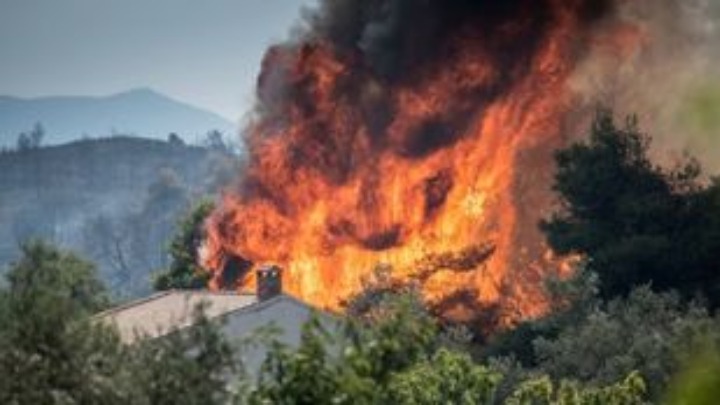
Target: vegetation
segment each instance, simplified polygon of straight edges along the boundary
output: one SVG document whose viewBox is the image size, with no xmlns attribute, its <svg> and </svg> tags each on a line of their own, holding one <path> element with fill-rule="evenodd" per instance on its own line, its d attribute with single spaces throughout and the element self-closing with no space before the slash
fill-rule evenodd
<svg viewBox="0 0 720 405">
<path fill-rule="evenodd" d="M 167 339 L 145 342 L 133 347 L 122 346 L 115 331 L 97 323 L 89 316 L 108 305 L 106 292 L 99 281 L 92 265 L 72 254 L 62 252 L 42 242 L 33 242 L 23 247 L 23 257 L 13 265 L 7 276 L 7 285 L 0 289 L 0 314 L 3 320 L 0 325 L 0 403 L 13 404 L 226 404 L 231 395 L 224 379 L 235 361 L 234 349 L 219 332 L 216 326 L 200 316 L 193 329 L 172 334 Z"/>
<path fill-rule="evenodd" d="M 624 126 L 617 126 L 611 113 L 603 111 L 598 116 L 592 126 L 588 143 L 574 145 L 557 153 L 557 171 L 555 187 L 563 209 L 542 225 L 551 247 L 559 253 L 578 253 L 588 258 L 589 267 L 599 275 L 601 297 L 608 298 L 629 293 L 634 288 L 648 283 L 658 290 L 675 289 L 686 298 L 701 293 L 714 306 L 720 305 L 720 201 L 720 183 L 703 181 L 699 165 L 691 159 L 672 170 L 665 170 L 652 163 L 648 155 L 650 139 L 639 131 L 636 119 L 627 119 Z"/>
<path fill-rule="evenodd" d="M 64 145 L 46 145 L 23 153 L 16 151 L 0 155 L 0 274 L 4 274 L 7 265 L 21 257 L 20 245 L 34 238 L 60 243 L 96 264 L 101 278 L 115 298 L 134 298 L 153 292 L 149 277 L 153 271 L 169 268 L 171 261 L 167 248 L 179 220 L 199 197 L 216 193 L 237 175 L 239 158 L 188 143 L 184 146 L 163 141 L 125 137 L 83 140 Z"/>
<path fill-rule="evenodd" d="M 217 322 L 205 318 L 200 307 L 194 327 L 175 331 L 160 339 L 144 339 L 132 345 L 122 345 L 116 331 L 92 317 L 110 304 L 107 292 L 90 263 L 42 242 L 27 243 L 0 288 L 0 403 L 15 404 L 231 404 L 589 404 L 711 404 L 717 401 L 720 370 L 720 318 L 714 312 L 718 305 L 720 218 L 720 183 L 705 178 L 692 159 L 669 171 L 651 163 L 648 138 L 640 133 L 633 119 L 618 127 L 610 113 L 601 112 L 594 123 L 588 141 L 558 152 L 556 186 L 562 208 L 541 225 L 554 249 L 584 257 L 573 278 L 547 281 L 553 309 L 543 318 L 527 321 L 493 336 L 470 334 L 471 329 L 441 321 L 423 303 L 412 285 L 393 286 L 386 269 L 380 269 L 374 282 L 368 282 L 365 290 L 347 302 L 347 317 L 330 322 L 321 316 L 305 325 L 298 346 L 284 346 L 267 338 L 255 343 L 267 346 L 266 360 L 258 371 L 244 368 L 242 346 L 228 340 Z M 201 203 L 182 220 L 170 246 L 171 264 L 156 280 L 156 288 L 201 288 L 206 281 L 197 265 L 197 249 L 202 238 L 202 223 L 212 209 L 212 203 Z M 162 182 L 154 188 L 156 214 L 163 210 L 163 201 L 174 200 L 172 182 Z"/>
<path fill-rule="evenodd" d="M 205 220 L 213 210 L 215 205 L 212 201 L 203 201 L 191 210 L 180 222 L 176 233 L 171 241 L 169 251 L 171 258 L 171 263 L 168 269 L 157 274 L 154 283 L 155 290 L 180 289 L 201 289 L 206 287 L 208 282 L 208 273 L 199 266 L 198 252 L 204 238 L 203 227 Z"/>
<path fill-rule="evenodd" d="M 615 298 L 607 302 L 595 296 L 573 303 L 573 307 L 552 314 L 542 319 L 525 323 L 484 345 L 485 355 L 503 363 L 517 361 L 514 372 L 521 374 L 545 374 L 555 379 L 571 376 L 578 381 L 592 385 L 604 385 L 614 382 L 637 370 L 644 378 L 652 398 L 660 398 L 675 374 L 693 354 L 697 347 L 711 342 L 715 347 L 720 348 L 720 319 L 710 315 L 707 309 L 695 302 L 685 303 L 674 293 L 654 293 L 647 286 L 637 288 L 626 298 Z"/>
<path fill-rule="evenodd" d="M 536 376 L 515 384 L 508 395 L 498 395 L 498 387 L 505 376 L 499 371 L 475 362 L 468 354 L 448 346 L 437 324 L 423 311 L 418 312 L 417 299 L 411 295 L 403 294 L 382 299 L 376 313 L 382 316 L 347 323 L 343 333 L 330 333 L 317 323 L 306 326 L 300 346 L 296 349 L 276 348 L 270 352 L 255 389 L 246 400 L 252 404 L 279 403 L 306 404 L 375 404 L 386 403 L 409 404 L 558 404 L 562 403 L 593 404 L 600 403 L 641 404 L 645 395 L 645 385 L 638 373 L 631 373 L 625 379 L 601 388 L 596 388 L 563 379 L 556 388 L 549 376 Z M 569 397 L 576 402 L 567 402 Z"/>
<path fill-rule="evenodd" d="M 11 404 L 42 403 L 69 403 L 71 397 L 77 399 L 78 403 L 98 403 L 105 395 L 104 386 L 90 387 L 87 382 L 93 380 L 101 381 L 107 371 L 103 365 L 102 348 L 107 339 L 112 339 L 112 335 L 106 335 L 101 331 L 90 333 L 91 325 L 86 321 L 88 315 L 106 306 L 107 302 L 103 288 L 95 276 L 93 266 L 71 254 L 63 253 L 41 242 L 33 242 L 23 247 L 23 258 L 15 264 L 7 276 L 7 287 L 0 292 L 1 313 L 3 321 L 0 327 L 0 403 Z"/>
<path fill-rule="evenodd" d="M 23 248 L 24 256 L 9 272 L 7 286 L 1 290 L 0 308 L 6 321 L 0 330 L 0 401 L 10 404 L 39 403 L 55 404 L 114 403 L 150 404 L 305 403 L 430 403 L 487 404 L 506 399 L 508 403 L 554 403 L 570 392 L 587 404 L 590 398 L 623 397 L 623 404 L 639 403 L 643 393 L 641 379 L 633 375 L 627 381 L 601 389 L 583 388 L 576 383 L 562 382 L 556 394 L 548 377 L 522 382 L 509 398 L 496 398 L 495 392 L 502 375 L 486 366 L 478 365 L 468 355 L 446 346 L 436 320 L 427 313 L 412 294 L 389 295 L 378 301 L 374 310 L 343 323 L 341 329 L 332 333 L 319 321 L 308 323 L 298 348 L 291 348 L 272 343 L 257 381 L 250 379 L 242 366 L 236 347 L 230 344 L 217 325 L 199 315 L 194 327 L 173 333 L 162 339 L 142 341 L 134 346 L 123 346 L 113 330 L 96 322 L 88 315 L 108 304 L 90 263 L 42 243 L 34 243 Z"/>
<path fill-rule="evenodd" d="M 620 127 L 610 112 L 601 110 L 592 126 L 587 142 L 576 144 L 558 152 L 555 189 L 560 199 L 560 210 L 541 225 L 551 246 L 558 252 L 580 254 L 584 260 L 571 280 L 550 280 L 549 291 L 555 303 L 554 310 L 544 318 L 526 322 L 481 344 L 480 355 L 518 378 L 533 374 L 544 374 L 554 379 L 570 376 L 586 384 L 601 385 L 613 382 L 637 370 L 646 382 L 650 398 L 659 402 L 673 378 L 698 348 L 706 345 L 714 352 L 720 352 L 720 318 L 712 314 L 718 303 L 717 289 L 720 282 L 718 233 L 718 181 L 705 179 L 697 163 L 690 158 L 670 171 L 656 165 L 649 158 L 650 138 L 640 132 L 636 120 L 630 118 Z"/>
</svg>

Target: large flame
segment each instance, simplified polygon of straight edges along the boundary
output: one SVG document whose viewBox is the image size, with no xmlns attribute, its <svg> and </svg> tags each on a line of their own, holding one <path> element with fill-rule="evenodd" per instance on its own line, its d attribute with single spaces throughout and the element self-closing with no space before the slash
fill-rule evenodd
<svg viewBox="0 0 720 405">
<path fill-rule="evenodd" d="M 380 262 L 392 265 L 396 278 L 421 280 L 422 292 L 430 303 L 443 306 L 445 313 L 463 316 L 474 306 L 500 305 L 509 320 L 538 315 L 545 309 L 541 280 L 548 274 L 562 273 L 564 261 L 551 257 L 536 226 L 551 204 L 550 184 L 552 151 L 563 144 L 563 129 L 574 102 L 567 83 L 580 58 L 578 51 L 589 43 L 583 12 L 586 1 L 548 1 L 542 26 L 526 13 L 489 29 L 471 23 L 458 27 L 442 43 L 430 62 L 422 62 L 390 80 L 369 66 L 362 52 L 339 52 L 334 45 L 316 37 L 298 44 L 273 47 L 267 54 L 258 88 L 259 116 L 246 132 L 249 159 L 238 188 L 226 192 L 219 208 L 209 220 L 207 241 L 203 253 L 204 267 L 213 272 L 212 288 L 240 288 L 254 283 L 252 272 L 227 273 L 229 259 L 240 258 L 255 265 L 271 263 L 283 267 L 284 290 L 316 305 L 333 308 L 361 288 L 362 282 Z"/>
</svg>

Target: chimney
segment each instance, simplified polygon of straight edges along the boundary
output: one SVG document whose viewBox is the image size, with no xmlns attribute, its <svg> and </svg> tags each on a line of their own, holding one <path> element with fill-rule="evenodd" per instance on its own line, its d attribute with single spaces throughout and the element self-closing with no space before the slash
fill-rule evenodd
<svg viewBox="0 0 720 405">
<path fill-rule="evenodd" d="M 282 270 L 277 266 L 271 265 L 269 266 L 261 266 L 256 272 L 257 282 L 256 280 L 257 298 L 260 303 L 281 294 L 282 292 Z"/>
</svg>

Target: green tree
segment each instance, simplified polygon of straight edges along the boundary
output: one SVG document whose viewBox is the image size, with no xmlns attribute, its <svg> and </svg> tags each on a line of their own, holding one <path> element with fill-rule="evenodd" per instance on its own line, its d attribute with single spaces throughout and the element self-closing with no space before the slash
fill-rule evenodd
<svg viewBox="0 0 720 405">
<path fill-rule="evenodd" d="M 610 112 L 600 111 L 592 126 L 588 141 L 570 146 L 556 154 L 557 170 L 554 187 L 560 198 L 561 209 L 541 225 L 551 247 L 559 253 L 579 253 L 587 256 L 591 269 L 599 274 L 601 295 L 606 298 L 628 293 L 635 287 L 649 283 L 656 289 L 675 288 L 689 297 L 699 290 L 716 302 L 720 280 L 717 261 L 720 250 L 720 230 L 717 226 L 718 214 L 717 186 L 705 187 L 701 183 L 699 165 L 691 160 L 669 172 L 653 164 L 648 155 L 650 139 L 638 129 L 637 121 L 629 118 L 623 126 L 617 126 Z"/>
<path fill-rule="evenodd" d="M 204 201 L 199 204 L 185 217 L 180 221 L 177 232 L 170 244 L 171 265 L 168 269 L 156 275 L 154 286 L 156 290 L 179 289 L 199 289 L 207 287 L 209 274 L 198 265 L 199 261 L 198 252 L 204 238 L 204 222 L 214 208 L 214 203 L 210 201 Z"/>
<path fill-rule="evenodd" d="M 93 266 L 72 254 L 63 252 L 42 242 L 32 242 L 22 247 L 22 258 L 11 267 L 6 277 L 8 285 L 0 291 L 0 316 L 0 377 L 0 403 L 11 404 L 41 403 L 46 404 L 103 403 L 121 403 L 123 398 L 115 385 L 108 382 L 116 371 L 119 364 L 110 360 L 118 342 L 114 334 L 89 322 L 87 316 L 107 306 L 108 302 L 103 286 L 96 277 Z"/>
<path fill-rule="evenodd" d="M 32 314 L 32 311 L 38 311 L 37 315 L 47 315 L 47 319 L 53 318 L 54 312 L 65 313 L 74 318 L 93 313 L 105 308 L 109 305 L 109 299 L 104 286 L 97 276 L 94 265 L 71 253 L 64 252 L 42 241 L 31 241 L 21 247 L 21 259 L 14 264 L 6 276 L 9 289 L 6 293 L 9 297 L 12 310 L 19 315 Z"/>
</svg>

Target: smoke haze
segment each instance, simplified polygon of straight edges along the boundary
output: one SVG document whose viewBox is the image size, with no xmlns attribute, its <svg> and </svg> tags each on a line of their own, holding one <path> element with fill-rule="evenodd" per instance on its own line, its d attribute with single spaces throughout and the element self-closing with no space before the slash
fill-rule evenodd
<svg viewBox="0 0 720 405">
<path fill-rule="evenodd" d="M 626 1 L 618 8 L 617 23 L 627 24 L 631 43 L 624 49 L 616 43 L 601 44 L 581 66 L 571 82 L 587 104 L 601 104 L 611 107 L 619 114 L 638 114 L 642 129 L 653 136 L 655 151 L 660 159 L 671 165 L 679 152 L 686 151 L 699 158 L 711 174 L 720 171 L 720 107 L 720 5 L 718 0 L 661 0 L 657 1 Z"/>
</svg>

